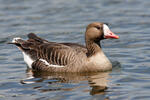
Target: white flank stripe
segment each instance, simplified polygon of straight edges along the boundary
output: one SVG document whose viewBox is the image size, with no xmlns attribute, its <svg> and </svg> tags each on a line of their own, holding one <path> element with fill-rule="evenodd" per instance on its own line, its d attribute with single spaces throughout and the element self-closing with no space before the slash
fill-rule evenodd
<svg viewBox="0 0 150 100">
<path fill-rule="evenodd" d="M 30 68 L 32 68 L 32 66 L 31 66 L 34 61 L 33 62 L 33 58 L 32 60 L 31 57 L 24 52 L 22 52 L 24 57 L 24 60 L 29 67 Z"/>
<path fill-rule="evenodd" d="M 60 68 L 61 67 L 66 67 L 64 66 L 57 65 L 49 64 L 46 60 L 42 59 L 38 59 L 43 62 L 48 66 L 51 67 L 56 67 Z"/>
</svg>

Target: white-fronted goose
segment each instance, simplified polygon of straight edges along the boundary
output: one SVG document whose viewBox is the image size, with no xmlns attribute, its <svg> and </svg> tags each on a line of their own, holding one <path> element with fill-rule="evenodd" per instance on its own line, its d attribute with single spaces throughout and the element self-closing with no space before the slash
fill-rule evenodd
<svg viewBox="0 0 150 100">
<path fill-rule="evenodd" d="M 112 65 L 111 63 L 102 51 L 100 43 L 101 40 L 111 38 L 118 39 L 119 37 L 110 31 L 110 30 L 106 24 L 97 22 L 96 22 L 89 24 L 86 29 L 85 36 L 86 47 L 78 44 L 72 43 L 62 43 L 50 42 L 39 37 L 32 33 L 28 34 L 28 38 L 30 38 L 26 41 L 19 38 L 14 38 L 11 43 L 11 44 L 15 44 L 22 52 L 24 57 L 24 60 L 30 68 L 41 71 L 60 72 L 92 72 L 103 71 L 107 71 L 112 69 Z"/>
</svg>

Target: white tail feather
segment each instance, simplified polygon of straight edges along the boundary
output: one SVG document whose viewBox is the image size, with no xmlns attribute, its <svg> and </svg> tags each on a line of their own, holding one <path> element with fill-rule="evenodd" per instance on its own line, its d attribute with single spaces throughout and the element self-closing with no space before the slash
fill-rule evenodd
<svg viewBox="0 0 150 100">
<path fill-rule="evenodd" d="M 24 60 L 29 67 L 30 68 L 32 68 L 32 66 L 31 66 L 34 61 L 35 60 L 31 59 L 31 57 L 24 52 L 22 52 L 24 57 Z"/>
<path fill-rule="evenodd" d="M 22 38 L 18 37 L 15 37 L 17 38 L 13 38 L 12 43 L 16 43 L 17 40 Z"/>
</svg>

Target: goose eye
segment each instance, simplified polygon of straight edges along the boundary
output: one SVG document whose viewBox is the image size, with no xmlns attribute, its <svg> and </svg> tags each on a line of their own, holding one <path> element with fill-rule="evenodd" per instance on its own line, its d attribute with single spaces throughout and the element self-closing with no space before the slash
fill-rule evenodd
<svg viewBox="0 0 150 100">
<path fill-rule="evenodd" d="M 96 27 L 98 30 L 102 28 L 98 26 L 97 26 Z"/>
</svg>

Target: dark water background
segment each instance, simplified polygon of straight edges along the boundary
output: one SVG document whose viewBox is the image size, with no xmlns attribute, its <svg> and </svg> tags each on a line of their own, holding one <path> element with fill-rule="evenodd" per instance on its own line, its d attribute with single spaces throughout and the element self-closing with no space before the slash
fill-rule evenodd
<svg viewBox="0 0 150 100">
<path fill-rule="evenodd" d="M 150 100 L 150 0 L 0 0 L 0 100 Z M 109 23 L 111 30 L 115 33 L 120 36 L 120 40 L 106 40 L 102 42 L 102 46 L 104 51 L 108 57 L 113 63 L 115 67 L 111 72 L 98 73 L 86 74 L 70 74 L 34 73 L 30 70 L 26 70 L 26 65 L 23 60 L 21 52 L 14 46 L 5 44 L 10 41 L 15 37 L 20 37 L 26 39 L 27 33 L 32 32 L 36 33 L 38 35 L 51 41 L 62 42 L 73 42 L 77 43 L 84 44 L 84 34 L 86 25 L 94 21 L 105 22 Z"/>
</svg>

